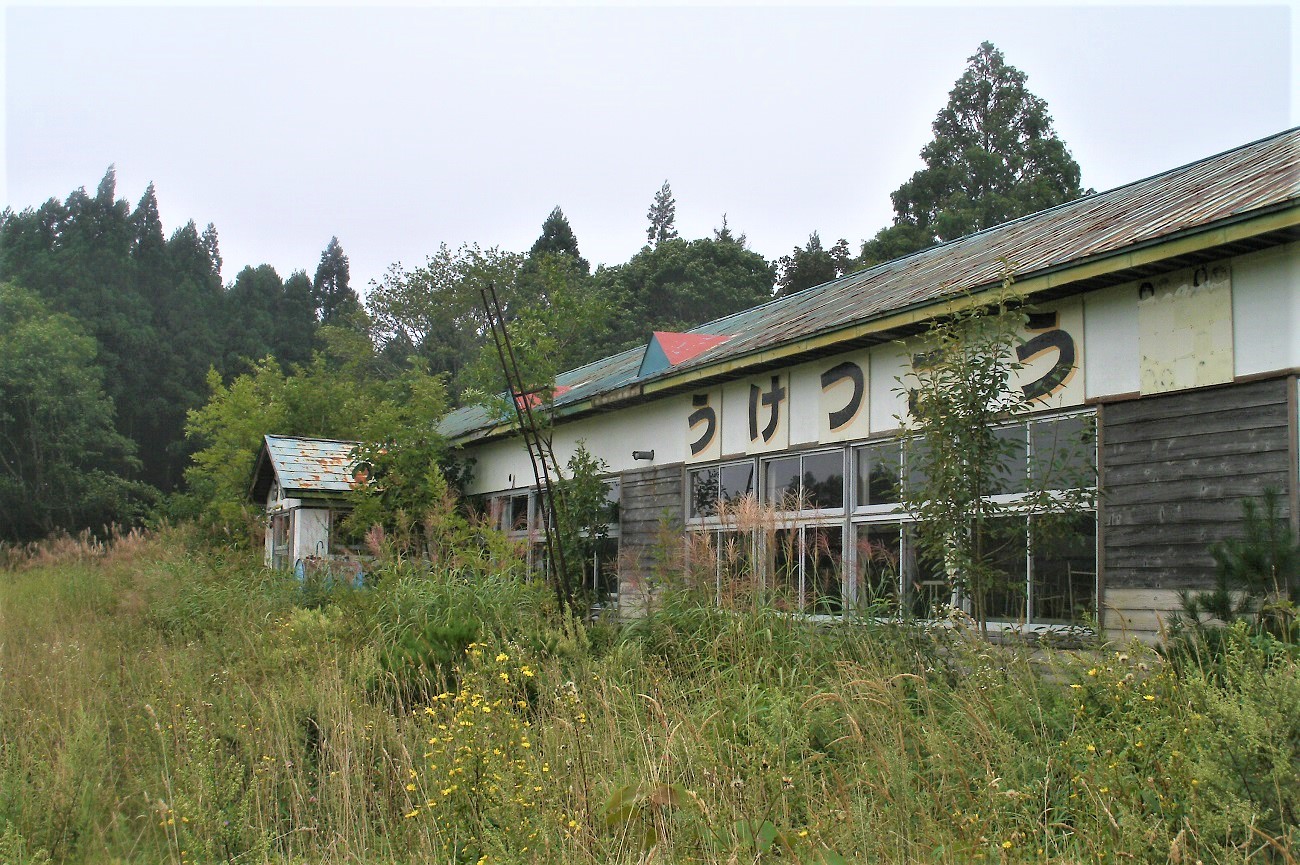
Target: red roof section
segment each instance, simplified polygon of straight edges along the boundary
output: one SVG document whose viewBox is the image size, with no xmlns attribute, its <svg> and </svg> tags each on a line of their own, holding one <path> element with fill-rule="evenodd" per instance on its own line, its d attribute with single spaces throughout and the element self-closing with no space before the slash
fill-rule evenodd
<svg viewBox="0 0 1300 865">
<path fill-rule="evenodd" d="M 732 338 L 732 335 L 718 335 L 664 332 L 656 331 L 652 334 L 659 343 L 671 366 L 691 359 Z"/>
<path fill-rule="evenodd" d="M 515 399 L 517 407 L 522 410 L 526 405 L 531 408 L 538 407 L 542 401 L 540 392 L 530 392 L 526 394 L 516 394 Z M 571 386 L 561 385 L 556 385 L 553 390 L 551 397 L 555 399 L 572 389 Z"/>
</svg>

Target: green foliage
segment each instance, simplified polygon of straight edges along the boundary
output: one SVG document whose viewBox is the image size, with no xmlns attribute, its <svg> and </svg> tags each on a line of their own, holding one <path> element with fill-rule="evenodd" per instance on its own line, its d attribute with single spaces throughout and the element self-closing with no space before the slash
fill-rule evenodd
<svg viewBox="0 0 1300 865">
<path fill-rule="evenodd" d="M 113 429 L 113 405 L 103 391 L 94 342 L 71 316 L 52 312 L 33 294 L 10 284 L 0 283 L 0 541 L 30 541 L 50 534 L 58 528 L 75 531 L 85 528 L 102 529 L 111 523 L 133 524 L 156 493 L 143 484 L 126 480 L 121 476 L 137 465 L 132 443 Z"/>
<path fill-rule="evenodd" d="M 543 223 L 541 234 L 530 249 L 526 259 L 535 260 L 547 255 L 567 255 L 572 258 L 584 276 L 590 273 L 590 265 L 580 254 L 577 240 L 572 228 L 560 207 L 556 206 Z"/>
<path fill-rule="evenodd" d="M 529 391 L 545 391 L 552 387 L 558 374 L 599 358 L 605 355 L 611 317 L 614 313 L 606 296 L 582 270 L 571 256 L 545 254 L 525 261 L 518 274 L 518 279 L 504 301 L 511 344 Z M 466 366 L 456 383 L 465 402 L 482 394 L 503 394 L 507 389 L 496 347 L 489 337 Z"/>
<path fill-rule="evenodd" d="M 61 202 L 52 198 L 38 208 L 0 214 L 0 276 L 37 294 L 52 310 L 72 316 L 99 347 L 93 364 L 102 370 L 102 388 L 115 407 L 114 429 L 134 443 L 137 462 L 113 471 L 170 493 L 179 484 L 188 458 L 184 433 L 187 411 L 200 406 L 207 394 L 206 373 L 214 365 L 226 377 L 249 361 L 273 354 L 284 364 L 308 362 L 316 324 L 310 288 L 292 277 L 278 296 L 279 278 L 270 267 L 257 268 L 255 280 L 243 271 L 229 294 L 223 291 L 217 230 L 210 223 L 202 231 L 190 220 L 165 237 L 156 191 L 151 183 L 134 209 L 116 197 L 116 174 L 111 166 L 92 195 L 79 188 Z"/>
<path fill-rule="evenodd" d="M 409 706 L 429 702 L 440 692 L 455 689 L 458 683 L 457 668 L 462 662 L 469 647 L 478 637 L 481 626 L 478 622 L 468 620 L 446 625 L 429 622 L 420 630 L 413 629 L 404 634 L 394 643 L 385 647 L 379 654 L 380 686 L 393 688 L 400 704 Z"/>
<path fill-rule="evenodd" d="M 778 263 L 779 277 L 777 283 L 777 296 L 787 296 L 845 275 L 853 269 L 854 262 L 849 254 L 848 241 L 842 238 L 829 250 L 824 249 L 819 234 L 814 231 L 810 236 L 806 249 L 796 246 L 789 256 L 783 256 Z"/>
<path fill-rule="evenodd" d="M 344 524 L 359 535 L 375 525 L 384 528 L 400 553 L 438 557 L 438 536 L 446 530 L 445 521 L 453 515 L 455 486 L 463 480 L 460 466 L 454 463 L 447 442 L 436 429 L 447 407 L 445 387 L 441 377 L 428 374 L 417 361 L 412 367 L 390 381 L 370 386 L 370 403 L 354 427 L 361 443 L 356 452 L 357 463 L 366 467 L 366 481 L 348 493 L 354 508 Z"/>
<path fill-rule="evenodd" d="M 1001 52 L 986 41 L 968 61 L 968 65 L 933 124 L 934 139 L 920 151 L 927 167 L 917 172 L 891 195 L 895 212 L 894 224 L 863 245 L 862 263 L 869 266 L 1078 198 L 1085 193 L 1080 187 L 1080 169 L 1054 131 L 1046 102 L 1026 89 L 1026 74 L 1007 64 Z"/>
<path fill-rule="evenodd" d="M 239 272 L 224 298 L 226 327 L 224 362 L 217 366 L 227 374 L 238 371 L 266 357 L 273 357 L 284 367 L 309 362 L 318 327 L 312 299 L 310 282 L 304 273 L 298 272 L 287 282 L 283 281 L 272 266 L 264 264 L 255 268 L 246 266 Z"/>
<path fill-rule="evenodd" d="M 935 322 L 922 339 L 923 353 L 914 356 L 912 371 L 900 379 L 900 390 L 909 397 L 909 416 L 899 420 L 914 436 L 905 449 L 903 499 L 917 520 L 917 532 L 922 553 L 941 564 L 950 584 L 971 600 L 975 618 L 982 632 L 987 626 L 986 605 L 991 592 L 1012 587 L 998 564 L 1002 547 L 1014 540 L 999 530 L 998 517 L 1014 513 L 1033 513 L 1037 532 L 1050 532 L 1054 521 L 1068 522 L 1068 516 L 1090 507 L 1093 478 L 1068 477 L 1063 455 L 1052 455 L 1053 464 L 1042 467 L 1037 474 L 1041 480 L 1014 506 L 993 499 L 1004 465 L 1017 458 L 1018 444 L 998 434 L 997 425 L 1032 411 L 1033 403 L 1012 381 L 1012 375 L 1021 367 L 1014 350 L 1019 343 L 1027 315 L 1007 275 L 1000 295 L 988 308 L 967 304 Z"/>
<path fill-rule="evenodd" d="M 287 374 L 272 358 L 265 359 L 227 385 L 214 370 L 209 375 L 210 398 L 206 405 L 190 412 L 187 434 L 198 448 L 186 476 L 190 489 L 181 513 L 201 518 L 209 528 L 244 537 L 253 511 L 246 499 L 255 457 L 266 434 L 311 436 L 364 441 L 362 457 L 372 466 L 372 482 L 384 476 L 383 485 L 372 483 L 357 498 L 364 517 L 382 525 L 391 520 L 416 521 L 424 518 L 421 508 L 439 499 L 442 493 L 428 484 L 441 483 L 447 449 L 435 426 L 447 407 L 442 379 L 427 373 L 418 362 L 395 375 L 364 334 L 347 328 L 325 326 L 320 331 L 326 350 L 314 354 L 310 363 Z"/>
<path fill-rule="evenodd" d="M 0 834 L 0 861 L 17 865 L 52 865 L 52 861 L 47 851 L 42 848 L 32 850 L 12 824 L 6 824 Z"/>
<path fill-rule="evenodd" d="M 726 611 L 668 597 L 647 622 L 608 636 L 598 650 L 584 628 L 556 618 L 549 591 L 522 578 L 522 567 L 484 574 L 387 564 L 375 589 L 336 595 L 319 611 L 294 607 L 293 581 L 257 567 L 250 556 L 186 547 L 193 536 L 170 535 L 63 561 L 54 552 L 0 577 L 0 860 L 23 862 L 299 861 L 576 862 L 922 861 L 1097 862 L 1123 852 L 1138 862 L 1263 861 L 1296 849 L 1300 732 L 1297 659 L 1264 651 L 1244 623 L 1229 629 L 1224 662 L 1213 667 L 1169 665 L 1142 646 L 1053 655 L 992 646 L 951 630 L 865 624 L 819 626 L 767 609 Z M 422 706 L 372 699 L 371 684 L 383 675 L 382 651 L 411 634 L 428 636 L 415 653 L 429 678 L 451 674 Z"/>
<path fill-rule="evenodd" d="M 417 355 L 428 362 L 431 374 L 446 373 L 454 384 L 459 381 L 466 366 L 487 342 L 485 314 L 481 305 L 480 288 L 491 283 L 509 304 L 522 262 L 521 256 L 492 247 L 485 250 L 476 245 L 463 245 L 454 251 L 443 243 L 422 267 L 410 271 L 396 263 L 367 297 L 367 307 L 374 324 L 375 340 L 381 351 Z"/>
<path fill-rule="evenodd" d="M 332 237 L 322 253 L 312 283 L 312 295 L 320 322 L 324 324 L 346 324 L 361 308 L 360 299 L 350 285 L 350 270 L 348 258 L 344 253 L 337 237 Z"/>
<path fill-rule="evenodd" d="M 745 248 L 738 240 L 709 238 L 690 241 L 671 239 L 641 250 L 622 266 L 598 269 L 595 279 L 611 305 L 619 311 L 613 326 L 610 345 L 625 348 L 646 344 L 652 330 L 684 331 L 708 321 L 749 308 L 770 299 L 774 277 L 773 267 L 760 255 Z"/>
<path fill-rule="evenodd" d="M 1257 632 L 1266 632 L 1293 642 L 1300 638 L 1294 604 L 1300 593 L 1300 548 L 1283 513 L 1277 490 L 1267 489 L 1259 500 L 1242 500 L 1242 535 L 1215 543 L 1210 550 L 1216 566 L 1214 587 L 1207 591 L 1182 590 L 1179 595 L 1183 611 L 1173 624 L 1171 650 L 1177 653 L 1195 653 L 1198 647 L 1184 644 L 1200 642 L 1214 655 L 1221 655 L 1223 638 L 1216 630 L 1239 621 L 1247 623 Z"/>
<path fill-rule="evenodd" d="M 584 442 L 580 441 L 567 463 L 567 474 L 554 482 L 557 512 L 551 542 L 561 544 L 563 559 L 569 572 L 560 582 L 559 591 L 569 604 L 581 599 L 583 609 L 589 607 L 592 599 L 584 576 L 608 531 L 608 523 L 617 521 L 616 515 L 612 514 L 604 475 L 608 473 L 608 464 L 589 453 Z"/>
<path fill-rule="evenodd" d="M 652 204 L 647 213 L 649 224 L 647 230 L 647 244 L 651 246 L 657 246 L 663 242 L 679 238 L 675 225 L 675 203 L 669 183 L 666 179 L 655 195 Z"/>
</svg>

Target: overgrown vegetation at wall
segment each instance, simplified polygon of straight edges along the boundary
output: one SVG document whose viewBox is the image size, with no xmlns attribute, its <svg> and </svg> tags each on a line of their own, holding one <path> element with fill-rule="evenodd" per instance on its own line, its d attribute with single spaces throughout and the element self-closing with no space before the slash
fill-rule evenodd
<svg viewBox="0 0 1300 865">
<path fill-rule="evenodd" d="M 246 554 L 202 548 L 175 531 L 159 539 L 133 535 L 112 546 L 66 540 L 61 547 L 9 552 L 0 583 L 0 859 L 7 862 L 640 862 L 681 862 L 822 861 L 1290 861 L 1300 843 L 1300 672 L 1292 650 L 1264 651 L 1243 629 L 1229 631 L 1220 661 L 1174 667 L 1135 645 L 1079 654 L 1033 655 L 972 639 L 968 628 L 862 624 L 821 628 L 762 607 L 723 609 L 685 589 L 662 593 L 653 615 L 622 630 L 558 617 L 550 591 L 525 580 L 518 563 L 464 559 L 431 572 L 395 563 L 374 568 L 375 588 L 306 599 L 292 578 L 260 568 Z"/>
</svg>

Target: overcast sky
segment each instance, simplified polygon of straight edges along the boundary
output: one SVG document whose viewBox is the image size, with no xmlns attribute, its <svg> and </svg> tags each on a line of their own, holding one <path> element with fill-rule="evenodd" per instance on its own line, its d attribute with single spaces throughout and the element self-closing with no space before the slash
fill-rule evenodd
<svg viewBox="0 0 1300 865">
<path fill-rule="evenodd" d="M 119 7 L 101 4 L 57 8 L 5 7 L 3 203 L 17 210 L 97 184 L 109 164 L 116 164 L 119 195 L 134 204 L 153 180 L 168 232 L 189 219 L 218 226 L 227 283 L 244 266 L 270 262 L 284 277 L 297 268 L 313 272 L 328 238 L 337 234 L 351 261 L 353 285 L 362 291 L 394 262 L 416 267 L 441 243 L 473 242 L 526 252 L 552 206 L 561 205 L 591 263 L 623 263 L 645 242 L 646 210 L 663 179 L 672 183 L 679 231 L 687 239 L 708 235 L 726 212 L 730 226 L 770 260 L 787 253 L 816 229 L 827 243 L 845 236 L 856 246 L 892 218 L 889 194 L 916 169 L 934 117 L 981 40 L 991 40 L 1049 104 L 1057 130 L 1082 168 L 1084 186 L 1105 190 L 1297 125 L 1297 1 L 1268 5 L 1234 5 L 789 6 L 404 6 L 380 9 L 311 6 Z"/>
</svg>

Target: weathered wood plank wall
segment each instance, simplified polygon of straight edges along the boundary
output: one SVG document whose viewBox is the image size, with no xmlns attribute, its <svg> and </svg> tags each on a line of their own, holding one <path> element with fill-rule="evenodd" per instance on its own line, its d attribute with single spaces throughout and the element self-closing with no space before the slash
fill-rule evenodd
<svg viewBox="0 0 1300 865">
<path fill-rule="evenodd" d="M 645 587 L 656 561 L 663 556 L 662 545 L 673 540 L 684 549 L 684 512 L 683 465 L 676 464 L 623 472 L 620 497 L 620 547 L 619 560 L 620 606 L 635 606 Z"/>
<path fill-rule="evenodd" d="M 1243 499 L 1260 496 L 1266 488 L 1276 489 L 1289 514 L 1293 430 L 1288 418 L 1288 388 L 1286 378 L 1157 396 L 1105 405 L 1102 411 L 1102 451 L 1104 534 L 1104 576 L 1106 589 L 1177 589 L 1209 586 L 1215 569 L 1209 548 L 1214 542 L 1239 534 Z"/>
</svg>

